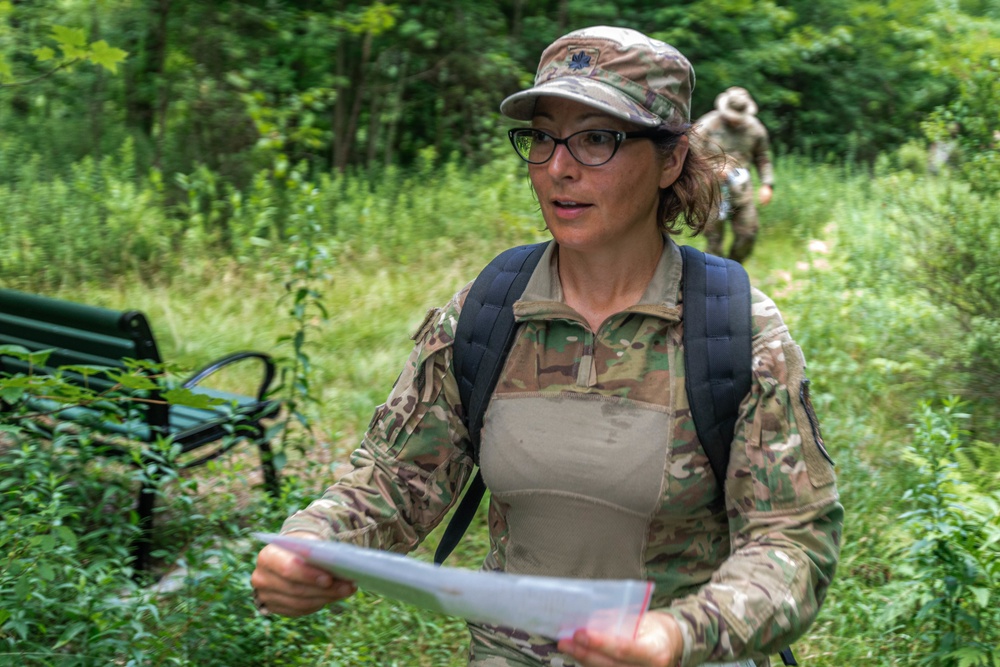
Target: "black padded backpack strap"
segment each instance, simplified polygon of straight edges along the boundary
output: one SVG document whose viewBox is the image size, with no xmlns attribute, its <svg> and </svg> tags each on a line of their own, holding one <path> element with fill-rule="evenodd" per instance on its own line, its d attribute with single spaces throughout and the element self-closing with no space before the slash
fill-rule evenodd
<svg viewBox="0 0 1000 667">
<path fill-rule="evenodd" d="M 522 293 L 548 243 L 540 243 L 508 249 L 493 259 L 474 281 L 460 314 L 453 347 L 453 367 L 464 412 L 464 418 L 473 445 L 474 459 L 478 465 L 480 444 L 480 432 L 485 411 L 497 382 L 516 330 L 512 306 Z"/>
<path fill-rule="evenodd" d="M 472 442 L 474 460 L 478 465 L 483 417 L 517 330 L 512 307 L 523 292 L 548 242 L 508 249 L 493 259 L 474 281 L 460 313 L 453 346 L 453 369 L 458 384 L 464 419 Z M 444 532 L 435 554 L 435 563 L 442 563 L 458 543 L 472 521 L 486 489 L 481 474 L 478 470 Z"/>
<path fill-rule="evenodd" d="M 741 402 L 750 390 L 752 378 L 752 331 L 750 282 L 746 271 L 738 262 L 706 254 L 690 246 L 680 246 L 683 258 L 683 271 L 685 383 L 695 427 L 721 491 L 725 482 L 731 445 Z M 794 666 L 798 664 L 789 646 L 779 652 L 784 665 Z M 725 500 L 720 492 L 720 502 Z"/>
<path fill-rule="evenodd" d="M 685 381 L 689 402 L 697 433 L 720 488 L 725 482 L 731 444 L 741 402 L 751 389 L 752 337 L 750 283 L 746 272 L 738 262 L 706 254 L 690 246 L 680 246 L 683 257 L 683 303 Z"/>
</svg>

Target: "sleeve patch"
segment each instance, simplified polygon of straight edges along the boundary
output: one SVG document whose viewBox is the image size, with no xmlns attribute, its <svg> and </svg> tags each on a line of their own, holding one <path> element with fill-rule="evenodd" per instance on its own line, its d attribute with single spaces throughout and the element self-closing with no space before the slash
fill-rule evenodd
<svg viewBox="0 0 1000 667">
<path fill-rule="evenodd" d="M 434 324 L 435 320 L 441 311 L 441 308 L 430 308 L 425 315 L 420 324 L 411 335 L 411 340 L 415 341 L 419 341 L 427 335 L 428 331 Z"/>
<path fill-rule="evenodd" d="M 805 410 L 811 428 L 811 432 L 818 448 L 823 457 L 831 464 L 836 465 L 825 447 L 825 443 L 823 439 L 818 419 L 811 401 L 810 392 L 810 379 L 804 379 L 800 385 L 799 399 Z"/>
<path fill-rule="evenodd" d="M 787 383 L 795 421 L 802 443 L 803 456 L 810 481 L 813 487 L 820 488 L 833 484 L 835 480 L 833 461 L 826 449 L 809 392 L 809 381 L 805 376 L 805 362 L 804 357 L 798 345 L 790 341 L 782 344 L 788 371 Z"/>
</svg>

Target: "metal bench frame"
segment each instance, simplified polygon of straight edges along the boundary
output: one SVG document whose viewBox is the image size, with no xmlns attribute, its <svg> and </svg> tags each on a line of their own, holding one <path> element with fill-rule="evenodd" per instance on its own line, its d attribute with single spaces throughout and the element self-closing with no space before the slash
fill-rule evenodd
<svg viewBox="0 0 1000 667">
<path fill-rule="evenodd" d="M 81 406 L 53 406 L 49 400 L 47 414 L 54 422 L 72 422 L 100 437 L 101 454 L 137 463 L 131 450 L 121 446 L 122 439 L 150 444 L 167 437 L 185 454 L 211 446 L 210 452 L 193 454 L 178 469 L 197 467 L 219 457 L 241 441 L 251 441 L 259 450 L 265 488 L 275 498 L 280 497 L 279 479 L 262 419 L 276 415 L 280 403 L 267 397 L 275 375 L 275 361 L 267 354 L 244 350 L 211 362 L 182 383 L 181 387 L 227 401 L 224 407 L 199 408 L 171 404 L 163 400 L 158 389 L 146 393 L 136 406 L 139 419 L 126 423 L 109 419 L 98 410 Z M 16 357 L 0 355 L 0 371 L 3 375 L 51 373 L 62 367 L 83 365 L 119 369 L 126 368 L 126 360 L 137 360 L 160 366 L 163 362 L 146 316 L 138 310 L 119 311 L 0 288 L 0 345 L 15 345 L 33 352 L 52 350 L 44 368 L 31 367 Z M 225 393 L 202 386 L 204 380 L 227 366 L 244 361 L 259 363 L 263 374 L 254 396 Z M 156 474 L 141 485 L 136 505 L 141 534 L 133 546 L 133 565 L 138 573 L 147 569 L 150 561 Z M 100 382 L 100 376 L 82 376 L 69 372 L 62 377 L 90 383 Z M 157 461 L 143 450 L 138 464 L 144 465 Z M 35 421 L 33 426 L 50 433 L 44 423 Z M 10 406 L 0 405 L 5 412 Z"/>
</svg>

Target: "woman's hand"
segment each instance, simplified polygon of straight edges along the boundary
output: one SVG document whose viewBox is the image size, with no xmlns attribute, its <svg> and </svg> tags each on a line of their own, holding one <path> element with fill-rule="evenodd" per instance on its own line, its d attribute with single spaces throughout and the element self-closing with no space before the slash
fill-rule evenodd
<svg viewBox="0 0 1000 667">
<path fill-rule="evenodd" d="M 251 577 L 255 604 L 261 613 L 273 613 L 295 617 L 313 613 L 332 603 L 352 595 L 358 589 L 353 582 L 338 578 L 323 570 L 311 566 L 299 556 L 270 543 L 259 552 L 257 566 Z M 314 533 L 298 532 L 287 536 L 308 539 L 320 539 Z"/>
<path fill-rule="evenodd" d="M 771 185 L 767 185 L 765 184 L 760 187 L 758 194 L 758 202 L 760 206 L 767 206 L 771 201 L 773 194 L 773 189 Z"/>
<path fill-rule="evenodd" d="M 683 638 L 676 621 L 671 615 L 651 611 L 643 616 L 635 639 L 626 639 L 586 630 L 579 630 L 569 639 L 559 640 L 558 650 L 570 656 L 585 667 L 621 667 L 630 666 L 653 667 L 674 667 L 679 664 L 683 653 Z"/>
</svg>

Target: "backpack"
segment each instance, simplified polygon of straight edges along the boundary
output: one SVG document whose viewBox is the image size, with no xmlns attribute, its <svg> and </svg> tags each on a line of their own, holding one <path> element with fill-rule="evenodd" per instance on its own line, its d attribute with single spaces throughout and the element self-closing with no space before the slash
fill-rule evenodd
<svg viewBox="0 0 1000 667">
<path fill-rule="evenodd" d="M 683 260 L 684 326 L 683 339 L 687 393 L 696 430 L 720 489 L 718 503 L 724 503 L 723 489 L 731 444 L 741 401 L 750 391 L 752 372 L 752 335 L 750 282 L 746 271 L 738 262 L 706 254 L 690 246 L 680 246 Z M 453 347 L 453 369 L 473 450 L 473 459 L 478 466 L 483 417 L 517 332 L 512 305 L 521 295 L 549 242 L 513 247 L 501 253 L 486 266 L 473 283 L 459 317 Z M 433 561 L 442 564 L 467 530 L 486 490 L 481 472 L 477 470 L 441 539 Z M 785 665 L 797 665 L 788 647 L 780 652 Z"/>
</svg>

